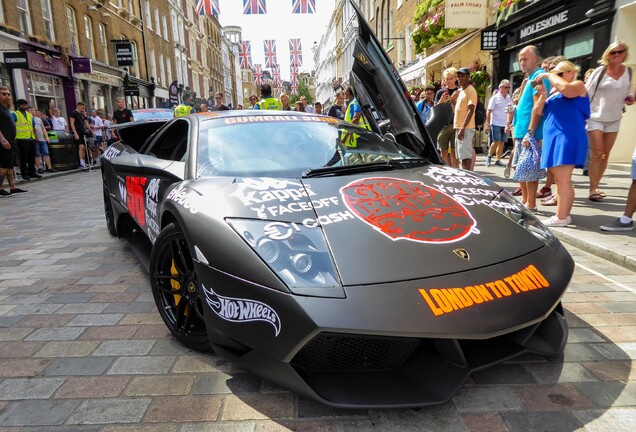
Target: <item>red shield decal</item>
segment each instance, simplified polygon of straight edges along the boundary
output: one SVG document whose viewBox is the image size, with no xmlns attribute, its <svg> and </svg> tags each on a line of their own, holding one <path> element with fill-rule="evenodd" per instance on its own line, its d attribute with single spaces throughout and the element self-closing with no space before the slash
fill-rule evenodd
<svg viewBox="0 0 636 432">
<path fill-rule="evenodd" d="M 340 189 L 341 194 L 346 205 L 352 213 L 381 233 L 394 240 L 404 239 L 427 243 L 450 243 L 463 239 L 469 235 L 476 222 L 466 208 L 447 194 L 418 182 L 391 178 L 367 178 L 352 182 Z"/>
</svg>

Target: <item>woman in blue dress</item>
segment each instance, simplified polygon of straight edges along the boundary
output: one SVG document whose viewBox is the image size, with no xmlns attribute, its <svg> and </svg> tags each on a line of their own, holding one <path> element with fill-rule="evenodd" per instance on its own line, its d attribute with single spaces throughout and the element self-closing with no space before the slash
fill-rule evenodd
<svg viewBox="0 0 636 432">
<path fill-rule="evenodd" d="M 590 115 L 590 101 L 583 81 L 577 80 L 578 67 L 570 61 L 562 61 L 550 73 L 542 74 L 533 82 L 540 96 L 538 106 L 538 112 L 544 114 L 545 118 L 543 131 L 544 137 L 541 155 L 541 168 L 550 168 L 554 176 L 557 187 L 557 205 L 556 214 L 543 222 L 546 226 L 557 227 L 564 227 L 572 223 L 570 214 L 573 204 L 575 194 L 572 182 L 572 174 L 575 167 L 582 168 L 585 163 L 588 146 L 588 139 L 585 124 Z M 552 85 L 553 91 L 548 96 L 541 83 L 543 79 L 548 79 Z"/>
</svg>

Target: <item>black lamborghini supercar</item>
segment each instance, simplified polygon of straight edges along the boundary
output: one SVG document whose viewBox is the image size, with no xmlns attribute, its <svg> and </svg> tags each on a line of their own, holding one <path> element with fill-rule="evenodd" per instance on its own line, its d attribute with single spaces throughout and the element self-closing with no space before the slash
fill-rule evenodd
<svg viewBox="0 0 636 432">
<path fill-rule="evenodd" d="M 372 132 L 325 116 L 275 111 L 242 111 L 191 115 L 166 122 L 140 122 L 120 128 L 121 140 L 104 153 L 102 167 L 105 213 L 109 233 L 127 238 L 147 268 L 158 311 L 175 337 L 194 350 L 211 350 L 269 381 L 329 405 L 343 407 L 399 407 L 431 405 L 448 401 L 471 372 L 528 352 L 555 358 L 564 350 L 568 332 L 560 300 L 573 273 L 573 261 L 563 246 L 524 206 L 487 178 L 444 166 L 401 80 L 364 20 L 360 17 L 351 80 Z"/>
</svg>

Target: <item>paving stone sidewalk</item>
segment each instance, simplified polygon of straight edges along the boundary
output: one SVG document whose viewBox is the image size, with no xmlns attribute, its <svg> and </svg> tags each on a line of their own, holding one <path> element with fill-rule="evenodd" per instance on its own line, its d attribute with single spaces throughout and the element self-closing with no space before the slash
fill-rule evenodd
<svg viewBox="0 0 636 432">
<path fill-rule="evenodd" d="M 632 431 L 636 422 L 636 273 L 574 246 L 568 246 L 577 263 L 575 274 L 564 300 L 571 333 L 563 358 L 553 362 L 537 356 L 525 356 L 473 375 L 448 404 L 432 408 L 397 410 L 336 410 L 299 397 L 239 369 L 215 355 L 204 355 L 188 350 L 171 337 L 155 309 L 147 276 L 126 243 L 108 235 L 103 217 L 100 173 L 96 172 L 53 177 L 27 185 L 29 193 L 0 201 L 0 431 L 224 431 L 447 431 Z M 633 235 L 611 236 L 607 248 L 617 241 L 633 242 Z"/>
</svg>

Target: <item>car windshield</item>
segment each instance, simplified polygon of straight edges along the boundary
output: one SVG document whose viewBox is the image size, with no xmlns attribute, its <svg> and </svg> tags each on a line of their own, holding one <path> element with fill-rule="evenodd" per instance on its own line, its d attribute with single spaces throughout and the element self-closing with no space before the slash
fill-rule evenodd
<svg viewBox="0 0 636 432">
<path fill-rule="evenodd" d="M 242 116 L 216 121 L 204 122 L 200 124 L 197 164 L 197 176 L 262 176 L 299 177 L 309 170 L 321 168 L 352 165 L 375 164 L 396 159 L 418 159 L 419 156 L 391 140 L 372 132 L 353 127 L 329 117 L 303 116 Z"/>
<path fill-rule="evenodd" d="M 132 110 L 134 121 L 141 121 L 165 119 L 173 119 L 173 111 L 169 109 L 149 109 L 145 110 Z"/>
</svg>

